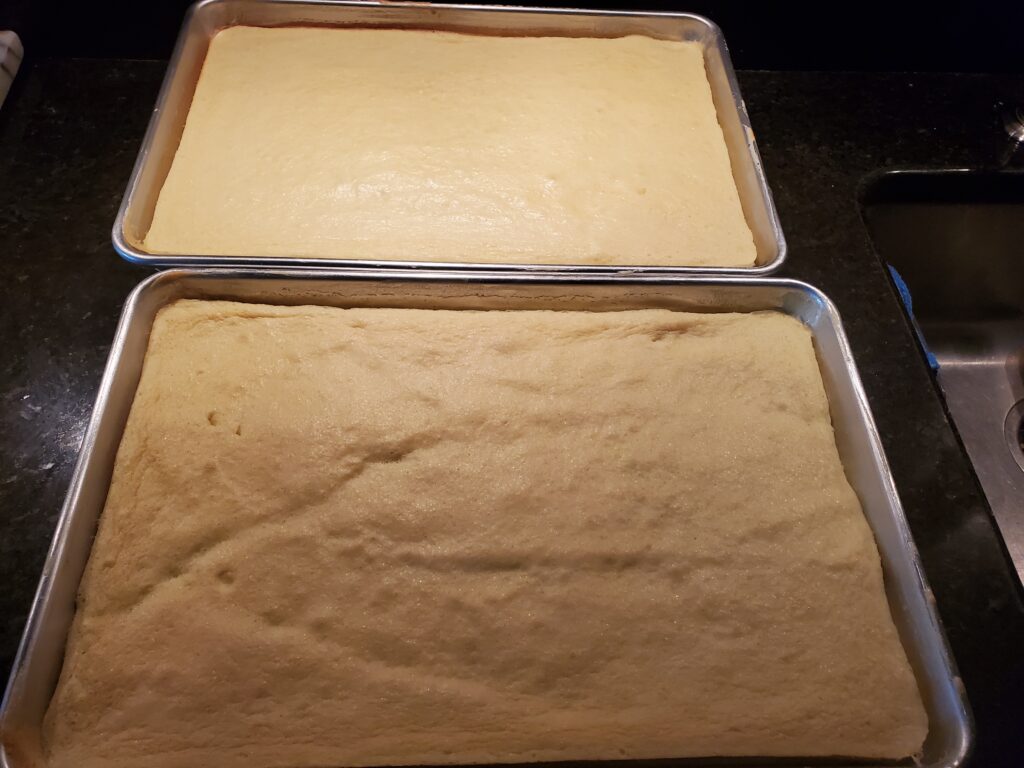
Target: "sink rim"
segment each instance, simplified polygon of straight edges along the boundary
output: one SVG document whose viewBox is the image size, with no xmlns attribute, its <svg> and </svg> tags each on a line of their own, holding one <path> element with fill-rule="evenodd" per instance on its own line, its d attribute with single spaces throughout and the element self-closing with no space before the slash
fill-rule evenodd
<svg viewBox="0 0 1024 768">
<path fill-rule="evenodd" d="M 915 339 L 922 360 L 927 366 L 930 352 L 938 362 L 937 368 L 929 368 L 934 386 L 945 407 L 949 423 L 967 457 L 996 524 L 1006 552 L 1024 586 L 1024 454 L 1013 450 L 1008 434 L 1015 409 L 1024 407 L 1024 316 L 1017 334 L 1015 317 L 1009 322 L 1014 326 L 1008 335 L 975 333 L 974 339 L 999 343 L 960 346 L 943 331 L 953 328 L 965 329 L 964 341 L 971 342 L 971 332 L 994 325 L 989 321 L 975 324 L 965 318 L 936 319 L 942 311 L 929 307 L 924 318 L 908 307 L 888 266 L 900 269 L 900 241 L 883 243 L 881 227 L 871 221 L 870 209 L 876 206 L 943 204 L 953 206 L 1019 205 L 1024 211 L 1024 169 L 952 168 L 883 168 L 863 176 L 857 187 L 857 206 L 871 247 L 901 308 L 906 325 Z M 915 298 L 913 278 L 908 281 L 911 300 Z M 957 250 L 949 250 L 951 264 L 957 257 Z M 958 309 L 951 306 L 946 309 L 955 317 Z M 919 250 L 914 263 L 921 264 Z M 921 226 L 908 222 L 906 227 Z"/>
</svg>

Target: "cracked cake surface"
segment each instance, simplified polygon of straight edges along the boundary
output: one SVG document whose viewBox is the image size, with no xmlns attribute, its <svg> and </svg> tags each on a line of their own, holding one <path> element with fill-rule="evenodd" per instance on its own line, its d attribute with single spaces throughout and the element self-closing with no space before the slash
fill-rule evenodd
<svg viewBox="0 0 1024 768">
<path fill-rule="evenodd" d="M 310 767 L 735 755 L 837 755 L 901 758 L 918 752 L 928 727 L 920 695 L 890 615 L 873 537 L 840 463 L 810 332 L 781 313 L 689 314 L 660 309 L 613 312 L 501 311 L 296 307 L 185 300 L 168 305 L 157 317 L 80 594 L 62 673 L 44 722 L 45 756 L 50 766 L 185 766 Z"/>
</svg>

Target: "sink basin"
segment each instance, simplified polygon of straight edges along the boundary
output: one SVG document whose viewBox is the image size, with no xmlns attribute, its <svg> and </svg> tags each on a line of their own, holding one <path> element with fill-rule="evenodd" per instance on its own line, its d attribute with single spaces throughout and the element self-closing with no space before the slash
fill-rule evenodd
<svg viewBox="0 0 1024 768">
<path fill-rule="evenodd" d="M 897 271 L 912 298 L 912 313 L 925 355 L 930 351 L 939 387 L 997 521 L 1019 575 L 1024 575 L 1024 308 L 1024 174 L 1012 172 L 982 173 L 962 171 L 895 172 L 876 177 L 865 189 L 862 200 L 864 218 L 879 257 Z"/>
</svg>

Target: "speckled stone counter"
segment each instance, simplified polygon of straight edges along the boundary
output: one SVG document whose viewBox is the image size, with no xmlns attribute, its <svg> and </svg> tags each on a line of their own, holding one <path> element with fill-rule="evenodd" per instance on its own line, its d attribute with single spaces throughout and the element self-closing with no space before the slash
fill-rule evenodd
<svg viewBox="0 0 1024 768">
<path fill-rule="evenodd" d="M 994 168 L 1003 146 L 994 110 L 997 101 L 1024 103 L 1024 79 L 999 76 L 740 72 L 740 80 L 791 251 L 782 274 L 815 283 L 835 301 L 842 315 L 910 523 L 977 720 L 977 739 L 970 766 L 1024 765 L 1024 598 L 984 500 L 888 278 L 869 241 L 856 199 L 860 184 L 872 173 L 892 168 Z M 164 71 L 161 61 L 50 60 L 26 64 L 0 114 L 0 345 L 0 673 L 6 679 L 38 580 L 123 301 L 148 271 L 124 263 L 110 247 L 110 229 Z"/>
</svg>

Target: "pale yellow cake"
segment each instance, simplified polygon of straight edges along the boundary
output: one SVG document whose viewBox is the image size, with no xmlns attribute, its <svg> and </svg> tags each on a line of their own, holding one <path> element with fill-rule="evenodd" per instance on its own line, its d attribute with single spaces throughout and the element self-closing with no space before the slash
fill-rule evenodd
<svg viewBox="0 0 1024 768">
<path fill-rule="evenodd" d="M 698 44 L 631 36 L 619 39 L 495 37 L 411 30 L 234 27 L 215 35 L 206 58 L 181 140 L 160 195 L 144 247 L 155 253 L 573 264 L 748 266 L 755 262 L 755 246 L 741 207 Z"/>
<path fill-rule="evenodd" d="M 181 301 L 163 310 L 157 319 L 80 596 L 63 672 L 45 719 L 45 746 L 50 768 L 257 768 L 469 763 L 723 755 L 833 755 L 900 758 L 919 751 L 928 726 L 919 692 L 889 612 L 873 537 L 840 465 L 810 334 L 798 321 L 776 313 L 699 315 L 657 310 L 598 313 L 343 309 Z"/>
</svg>

